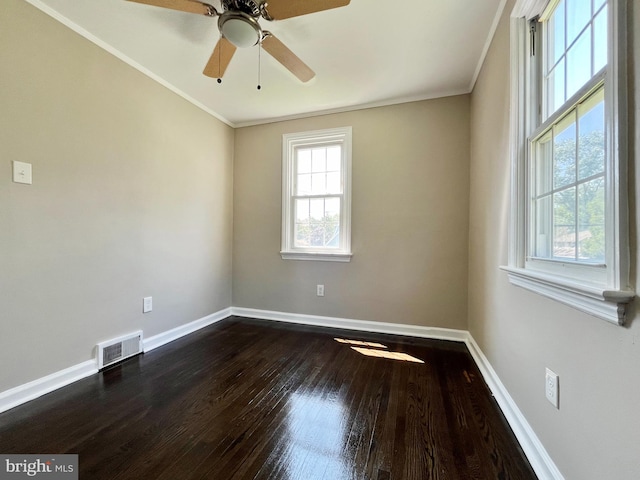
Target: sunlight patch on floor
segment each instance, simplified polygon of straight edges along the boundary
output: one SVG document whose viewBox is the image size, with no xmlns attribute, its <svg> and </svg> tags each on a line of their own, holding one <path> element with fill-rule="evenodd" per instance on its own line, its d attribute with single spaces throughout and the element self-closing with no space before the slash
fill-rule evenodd
<svg viewBox="0 0 640 480">
<path fill-rule="evenodd" d="M 367 356 L 385 358 L 389 359 L 405 361 L 417 363 L 424 363 L 424 361 L 405 353 L 365 348 L 357 347 L 352 346 L 351 348 L 356 351 L 362 354 Z"/>
<path fill-rule="evenodd" d="M 384 348 L 388 348 L 388 347 L 379 343 L 362 341 L 349 339 L 338 338 L 334 338 L 334 340 L 340 343 L 343 343 L 352 345 L 356 345 L 365 347 Z"/>
</svg>

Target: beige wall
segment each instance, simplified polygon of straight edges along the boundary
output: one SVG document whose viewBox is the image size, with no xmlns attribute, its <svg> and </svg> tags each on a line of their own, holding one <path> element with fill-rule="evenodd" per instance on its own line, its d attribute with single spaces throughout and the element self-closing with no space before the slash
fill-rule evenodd
<svg viewBox="0 0 640 480">
<path fill-rule="evenodd" d="M 640 478 L 640 344 L 640 320 L 633 309 L 626 327 L 618 327 L 509 284 L 506 274 L 497 268 L 507 263 L 507 232 L 509 176 L 508 124 L 509 108 L 509 30 L 508 19 L 513 3 L 509 2 L 471 99 L 471 169 L 469 293 L 469 327 L 473 335 L 558 467 L 568 480 L 599 480 L 603 479 L 630 480 Z M 544 397 L 545 366 L 554 370 L 560 376 L 560 409 L 556 410 Z M 630 191 L 632 208 L 639 199 L 637 172 L 632 167 Z M 636 82 L 632 87 L 631 107 L 637 119 L 640 97 Z M 633 25 L 638 32 L 640 11 L 636 5 Z M 633 219 L 631 223 L 634 247 L 638 222 Z M 635 246 L 631 254 L 637 271 L 638 254 Z M 634 68 L 638 79 L 638 58 L 636 54 Z M 640 143 L 635 143 L 635 158 L 640 152 Z M 637 126 L 630 134 L 637 139 L 639 131 Z M 636 38 L 636 52 L 640 52 Z"/>
<path fill-rule="evenodd" d="M 639 476 L 640 322 L 633 307 L 627 328 L 616 327 L 509 284 L 499 266 L 507 262 L 509 66 L 508 6 L 473 94 L 232 130 L 20 0 L 3 0 L 0 12 L 0 368 L 0 392 L 92 358 L 94 343 L 141 327 L 148 337 L 232 305 L 252 308 L 470 330 L 566 479 L 633 479 Z M 353 259 L 351 263 L 284 261 L 279 257 L 281 201 L 281 134 L 347 125 L 353 126 Z M 560 374 L 561 408 L 556 411 L 544 398 L 543 383 L 545 366 Z M 35 184 L 27 186 L 11 183 L 11 159 L 33 163 Z M 640 271 L 636 252 L 638 181 L 633 167 L 631 191 L 634 272 Z M 142 296 L 154 296 L 154 313 L 141 314 Z M 632 110 L 637 118 L 640 95 L 633 83 Z M 635 29 L 640 27 L 640 7 L 631 12 Z M 325 285 L 326 297 L 315 297 L 316 283 Z M 635 78 L 640 78 L 640 61 L 635 58 Z M 632 144 L 637 157 L 640 141 Z"/>
<path fill-rule="evenodd" d="M 326 316 L 466 329 L 469 121 L 469 96 L 459 96 L 427 101 L 337 114 L 238 129 L 236 133 L 234 169 L 234 247 L 233 306 Z M 353 126 L 352 262 L 348 263 L 282 260 L 279 254 L 281 238 L 281 134 L 334 127 Z M 325 284 L 325 297 L 316 297 L 316 284 Z"/>
<path fill-rule="evenodd" d="M 1 0 L 0 23 L 0 392 L 92 358 L 95 343 L 140 328 L 148 337 L 225 308 L 231 305 L 232 184 L 233 130 L 172 93 L 21 0 Z M 11 183 L 11 160 L 33 163 L 33 186 Z M 143 296 L 154 296 L 154 311 L 146 316 L 141 313 Z"/>
</svg>

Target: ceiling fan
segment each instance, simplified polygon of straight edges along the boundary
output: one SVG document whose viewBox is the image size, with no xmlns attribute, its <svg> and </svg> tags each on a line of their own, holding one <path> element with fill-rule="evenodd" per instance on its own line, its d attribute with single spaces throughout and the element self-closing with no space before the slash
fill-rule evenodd
<svg viewBox="0 0 640 480">
<path fill-rule="evenodd" d="M 220 0 L 221 12 L 212 5 L 196 0 L 127 0 L 134 2 L 213 17 L 218 17 L 218 26 L 221 36 L 203 72 L 207 76 L 221 80 L 237 48 L 243 48 L 259 45 L 304 83 L 310 80 L 316 75 L 305 63 L 269 31 L 263 30 L 259 23 L 260 18 L 268 21 L 281 20 L 349 5 L 349 0 Z"/>
</svg>

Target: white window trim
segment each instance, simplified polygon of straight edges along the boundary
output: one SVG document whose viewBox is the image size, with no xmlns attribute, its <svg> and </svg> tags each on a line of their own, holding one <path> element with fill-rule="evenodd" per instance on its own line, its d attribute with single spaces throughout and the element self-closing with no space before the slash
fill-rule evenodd
<svg viewBox="0 0 640 480">
<path fill-rule="evenodd" d="M 341 127 L 329 129 L 287 134 L 283 134 L 282 152 L 283 162 L 282 209 L 282 225 L 281 258 L 287 260 L 304 260 L 342 262 L 350 262 L 352 256 L 351 247 L 351 187 L 352 127 Z M 343 186 L 340 233 L 341 245 L 339 249 L 315 248 L 295 248 L 293 244 L 293 218 L 292 191 L 294 184 L 294 170 L 293 165 L 295 148 L 301 145 L 308 145 L 316 142 L 320 144 L 332 142 L 337 140 L 342 144 L 343 158 Z"/>
<path fill-rule="evenodd" d="M 629 286 L 629 269 L 627 165 L 627 113 L 626 36 L 626 0 L 609 0 L 609 7 L 611 12 L 609 26 L 612 36 L 610 73 L 617 88 L 612 88 L 606 93 L 611 115 L 620 120 L 614 123 L 615 131 L 609 131 L 609 154 L 613 160 L 607 166 L 610 179 L 607 202 L 607 227 L 615 233 L 607 254 L 607 285 L 598 285 L 583 283 L 576 279 L 525 268 L 528 221 L 527 202 L 528 189 L 527 176 L 528 135 L 532 130 L 532 113 L 527 110 L 526 99 L 531 88 L 528 56 L 529 48 L 529 32 L 527 20 L 539 13 L 546 2 L 530 0 L 519 0 L 512 11 L 511 20 L 511 116 L 510 120 L 511 156 L 511 190 L 510 233 L 508 266 L 500 267 L 507 272 L 511 283 L 560 302 L 597 317 L 618 325 L 624 325 L 628 305 L 636 295 Z"/>
</svg>

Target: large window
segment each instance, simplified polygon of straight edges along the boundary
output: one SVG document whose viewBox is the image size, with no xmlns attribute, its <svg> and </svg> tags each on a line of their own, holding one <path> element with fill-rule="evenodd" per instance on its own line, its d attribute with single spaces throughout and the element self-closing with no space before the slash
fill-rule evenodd
<svg viewBox="0 0 640 480">
<path fill-rule="evenodd" d="M 628 246 L 626 184 L 626 130 L 624 45 L 625 0 L 519 0 L 512 15 L 512 118 L 513 154 L 512 197 L 513 206 L 509 274 L 512 282 L 615 323 L 624 323 L 625 305 L 634 297 L 628 285 Z"/>
<path fill-rule="evenodd" d="M 283 135 L 283 222 L 281 255 L 285 259 L 343 261 L 349 261 L 351 256 L 350 245 L 350 184 L 351 162 L 351 127 Z"/>
</svg>

